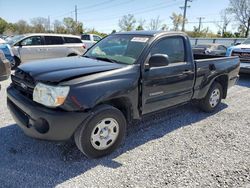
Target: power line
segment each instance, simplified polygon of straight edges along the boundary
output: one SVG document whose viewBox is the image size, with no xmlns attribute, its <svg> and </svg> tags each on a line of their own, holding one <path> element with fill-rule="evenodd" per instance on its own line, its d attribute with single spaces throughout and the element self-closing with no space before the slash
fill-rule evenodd
<svg viewBox="0 0 250 188">
<path fill-rule="evenodd" d="M 128 14 L 133 14 L 137 15 L 146 13 L 151 12 L 158 10 L 167 8 L 168 7 L 174 6 L 179 4 L 179 2 L 177 3 L 178 2 L 174 3 L 162 6 L 164 5 L 160 4 L 156 4 L 159 6 L 155 6 L 150 8 L 144 9 L 139 10 L 141 11 L 132 11 L 125 13 Z M 103 19 L 105 19 L 105 21 L 110 20 L 114 20 L 118 19 L 118 17 L 125 15 L 123 14 L 117 15 L 116 13 L 116 15 L 112 15 L 108 17 L 96 20 L 93 19 L 89 20 L 83 20 L 86 22 L 88 21 L 103 22 Z"/>
<path fill-rule="evenodd" d="M 182 9 L 184 9 L 183 17 L 182 30 L 183 31 L 185 31 L 185 27 L 186 17 L 186 12 L 187 8 L 190 8 L 190 6 L 188 6 L 188 2 L 192 2 L 192 0 L 185 0 L 184 7 L 179 7 Z"/>
</svg>

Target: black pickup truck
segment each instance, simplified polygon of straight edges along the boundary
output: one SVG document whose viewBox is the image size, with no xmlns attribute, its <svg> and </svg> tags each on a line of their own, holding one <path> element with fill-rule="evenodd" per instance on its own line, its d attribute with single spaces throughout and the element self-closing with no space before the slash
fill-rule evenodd
<svg viewBox="0 0 250 188">
<path fill-rule="evenodd" d="M 238 78 L 240 63 L 238 57 L 228 57 L 197 60 L 204 56 L 194 57 L 189 39 L 184 33 L 168 32 L 140 31 L 142 32 L 129 32 L 113 34 L 106 37 L 89 49 L 83 56 L 39 61 L 21 65 L 12 76 L 12 83 L 7 90 L 7 103 L 13 117 L 17 123 L 27 135 L 40 139 L 60 141 L 74 137 L 77 146 L 86 156 L 94 158 L 109 154 L 119 145 L 125 136 L 127 124 L 135 119 L 139 119 L 144 115 L 164 109 L 184 104 L 194 100 L 203 111 L 210 112 L 215 111 L 222 99 L 226 99 L 228 88 L 235 84 Z"/>
</svg>

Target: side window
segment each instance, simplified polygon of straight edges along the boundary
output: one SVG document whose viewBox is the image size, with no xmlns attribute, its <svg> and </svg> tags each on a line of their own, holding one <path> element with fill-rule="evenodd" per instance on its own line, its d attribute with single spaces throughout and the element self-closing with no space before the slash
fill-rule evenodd
<svg viewBox="0 0 250 188">
<path fill-rule="evenodd" d="M 219 46 L 218 49 L 219 50 L 226 50 L 227 48 L 223 46 Z"/>
<path fill-rule="evenodd" d="M 163 54 L 168 55 L 171 64 L 172 63 L 185 62 L 185 52 L 184 41 L 182 37 L 171 37 L 160 40 L 151 50 L 151 55 L 158 54 Z"/>
<path fill-rule="evenodd" d="M 81 40 L 90 40 L 90 35 L 82 35 L 81 38 Z"/>
<path fill-rule="evenodd" d="M 65 44 L 66 43 L 82 43 L 82 40 L 81 42 L 80 38 L 66 37 L 64 37 Z"/>
<path fill-rule="evenodd" d="M 63 44 L 63 40 L 62 37 L 56 36 L 47 36 L 43 37 L 45 38 L 45 45 L 58 45 Z"/>
<path fill-rule="evenodd" d="M 96 40 L 96 42 L 102 39 L 98 36 L 94 36 L 96 35 L 93 36 L 95 42 Z"/>
<path fill-rule="evenodd" d="M 42 41 L 41 36 L 33 36 L 28 38 L 27 38 L 22 41 L 21 44 L 23 46 L 31 46 L 42 45 Z"/>
</svg>

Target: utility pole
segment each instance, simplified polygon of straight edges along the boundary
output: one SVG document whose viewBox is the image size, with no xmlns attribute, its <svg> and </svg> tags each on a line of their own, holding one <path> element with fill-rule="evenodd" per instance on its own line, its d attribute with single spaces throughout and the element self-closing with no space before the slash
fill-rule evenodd
<svg viewBox="0 0 250 188">
<path fill-rule="evenodd" d="M 192 2 L 192 0 L 185 0 L 185 2 L 184 7 L 179 7 L 182 9 L 184 9 L 183 18 L 182 29 L 183 33 L 185 31 L 185 27 L 186 15 L 187 8 L 190 8 L 190 6 L 188 6 L 188 2 Z"/>
<path fill-rule="evenodd" d="M 202 20 L 206 18 L 203 17 L 199 17 L 196 19 L 199 19 L 199 24 L 198 31 L 200 32 L 201 31 L 202 21 Z"/>
<path fill-rule="evenodd" d="M 75 5 L 75 21 L 77 24 L 78 19 L 77 21 L 77 13 L 78 15 L 77 10 L 77 5 Z"/>
</svg>

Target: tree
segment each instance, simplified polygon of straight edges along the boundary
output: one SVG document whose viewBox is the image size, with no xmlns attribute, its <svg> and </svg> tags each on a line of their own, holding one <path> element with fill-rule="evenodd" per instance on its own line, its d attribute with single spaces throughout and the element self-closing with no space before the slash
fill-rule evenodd
<svg viewBox="0 0 250 188">
<path fill-rule="evenodd" d="M 63 22 L 66 28 L 67 33 L 75 34 L 79 34 L 83 33 L 83 23 L 79 22 L 76 22 L 72 19 L 74 18 L 68 17 L 67 17 L 63 19 Z"/>
<path fill-rule="evenodd" d="M 32 30 L 30 25 L 24 20 L 19 20 L 18 22 L 14 24 L 16 29 L 15 30 L 18 34 L 22 34 L 31 32 Z"/>
<path fill-rule="evenodd" d="M 168 26 L 165 24 L 163 24 L 161 28 L 161 30 L 166 31 L 168 30 Z"/>
<path fill-rule="evenodd" d="M 157 18 L 151 19 L 148 27 L 149 30 L 159 30 L 161 26 L 162 20 L 161 22 L 159 15 Z"/>
<path fill-rule="evenodd" d="M 53 24 L 54 26 L 54 32 L 57 33 L 63 33 L 63 34 L 67 32 L 62 22 L 58 20 L 55 20 Z"/>
<path fill-rule="evenodd" d="M 137 30 L 144 30 L 144 26 L 146 21 L 145 19 L 140 19 L 138 22 L 139 24 L 136 29 Z"/>
<path fill-rule="evenodd" d="M 42 33 L 46 31 L 46 28 L 48 24 L 48 19 L 46 18 L 41 17 L 37 17 L 32 19 L 31 18 L 31 23 L 33 27 L 34 32 L 37 33 Z"/>
<path fill-rule="evenodd" d="M 184 18 L 183 18 L 182 14 L 180 14 L 172 13 L 172 16 L 170 17 L 173 23 L 173 27 L 174 25 L 173 30 L 175 31 L 179 31 L 180 29 L 178 28 L 182 25 L 183 21 Z M 187 22 L 187 19 L 184 21 Z"/>
<path fill-rule="evenodd" d="M 122 18 L 122 19 L 119 20 L 119 24 L 118 24 L 122 32 L 123 31 L 129 31 L 134 30 L 135 26 L 136 20 L 134 16 L 135 15 L 129 14 L 128 15 L 124 15 Z"/>
<path fill-rule="evenodd" d="M 5 20 L 0 17 L 0 34 L 2 34 L 5 30 L 8 24 Z"/>
<path fill-rule="evenodd" d="M 240 24 L 242 26 L 245 28 L 245 37 L 247 37 L 249 36 L 250 24 L 250 0 L 230 0 L 230 4 L 228 10 L 230 12 L 233 14 L 234 14 L 235 18 Z"/>
<path fill-rule="evenodd" d="M 228 28 L 228 26 L 231 21 L 230 17 L 227 15 L 229 15 L 227 10 L 222 10 L 220 13 L 221 18 L 222 20 L 222 24 L 217 24 L 217 28 L 218 26 L 221 31 L 221 33 L 220 31 L 222 37 L 228 37 L 227 26 Z M 227 36 L 225 36 L 225 34 L 226 32 L 227 34 L 226 34 Z"/>
</svg>

